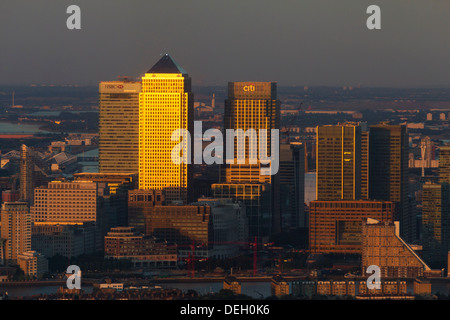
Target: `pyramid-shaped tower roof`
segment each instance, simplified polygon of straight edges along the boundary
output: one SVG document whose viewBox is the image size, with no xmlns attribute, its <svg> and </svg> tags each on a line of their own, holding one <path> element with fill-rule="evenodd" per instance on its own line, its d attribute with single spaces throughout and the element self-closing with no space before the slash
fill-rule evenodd
<svg viewBox="0 0 450 320">
<path fill-rule="evenodd" d="M 187 74 L 187 73 L 179 64 L 174 61 L 172 57 L 168 54 L 166 54 L 146 73 L 176 73 Z"/>
</svg>

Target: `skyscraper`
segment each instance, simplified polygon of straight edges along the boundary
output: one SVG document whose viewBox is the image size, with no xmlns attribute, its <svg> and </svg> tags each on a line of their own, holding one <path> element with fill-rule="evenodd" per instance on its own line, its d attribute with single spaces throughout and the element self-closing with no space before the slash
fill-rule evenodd
<svg viewBox="0 0 450 320">
<path fill-rule="evenodd" d="M 138 173 L 139 169 L 139 96 L 141 89 L 141 83 L 129 81 L 109 81 L 99 83 L 99 100 L 100 104 L 99 123 L 99 172 L 104 173 Z"/>
<path fill-rule="evenodd" d="M 28 206 L 26 202 L 7 202 L 2 204 L 1 215 L 1 237 L 6 240 L 4 246 L 4 259 L 7 264 L 16 264 L 18 257 L 20 254 L 31 250 L 31 215 Z"/>
<path fill-rule="evenodd" d="M 173 132 L 179 129 L 184 129 L 193 134 L 193 95 L 191 91 L 191 81 L 186 71 L 175 62 L 170 55 L 166 54 L 142 77 L 142 90 L 139 96 L 139 189 L 153 189 L 165 191 L 167 201 L 182 201 L 186 203 L 190 197 L 190 190 L 192 183 L 192 172 L 191 165 L 184 163 L 178 164 L 172 161 L 172 150 L 180 143 L 184 146 L 188 141 L 181 138 L 175 141 L 171 139 Z"/>
<path fill-rule="evenodd" d="M 422 222 L 423 230 L 422 234 L 423 254 L 424 260 L 433 267 L 440 268 L 445 267 L 449 245 L 448 243 L 450 234 L 449 230 L 450 210 L 449 196 L 450 196 L 448 183 L 439 184 L 429 183 L 423 184 L 422 209 Z"/>
<path fill-rule="evenodd" d="M 359 200 L 361 197 L 361 126 L 351 123 L 346 123 L 341 125 L 329 125 L 317 127 L 317 147 L 316 168 L 317 172 L 316 185 L 317 190 L 316 194 L 317 200 Z"/>
<path fill-rule="evenodd" d="M 303 143 L 299 142 L 291 142 L 293 143 L 280 145 L 280 167 L 279 171 L 280 179 L 280 208 L 282 229 L 286 230 L 301 227 L 306 227 L 307 223 L 304 210 L 305 188 L 305 147 Z"/>
<path fill-rule="evenodd" d="M 44 185 L 47 181 L 47 175 L 48 169 L 42 160 L 41 156 L 35 151 L 31 148 L 26 146 L 22 144 L 20 152 L 21 159 L 20 160 L 20 200 L 26 202 L 30 205 L 32 205 L 34 201 L 34 188 Z"/>
<path fill-rule="evenodd" d="M 450 146 L 442 146 L 440 147 L 439 158 L 439 183 L 450 183 Z"/>
<path fill-rule="evenodd" d="M 247 217 L 249 221 L 249 235 L 251 239 L 256 236 L 259 240 L 268 239 L 271 233 L 279 233 L 281 229 L 279 182 L 279 174 L 271 175 L 262 175 L 261 170 L 263 166 L 259 160 L 258 156 L 259 142 L 261 138 L 259 130 L 265 128 L 267 133 L 266 140 L 267 154 L 279 153 L 279 149 L 272 151 L 271 129 L 279 129 L 280 117 L 280 103 L 277 99 L 276 82 L 228 82 L 228 96 L 225 102 L 224 130 L 235 130 L 237 138 L 234 139 L 233 146 L 227 146 L 225 140 L 225 150 L 232 147 L 234 151 L 234 158 L 233 163 L 222 166 L 221 175 L 221 184 L 213 185 L 214 197 L 223 197 L 228 193 L 236 200 L 243 199 L 252 193 L 256 196 L 250 202 L 246 202 Z M 238 153 L 245 153 L 245 163 L 238 164 Z M 256 199 L 260 196 L 270 189 L 270 199 Z M 244 144 L 239 144 L 239 129 L 243 130 Z M 251 144 L 250 130 L 255 130 L 256 139 Z M 256 161 L 251 163 L 251 158 Z M 247 133 L 248 138 L 244 138 Z M 254 156 L 251 156 L 252 151 Z"/>
<path fill-rule="evenodd" d="M 228 97 L 225 103 L 224 130 L 229 129 L 235 130 L 240 129 L 246 131 L 253 128 L 256 132 L 257 138 L 259 143 L 259 129 L 267 129 L 267 150 L 274 152 L 279 152 L 279 150 L 271 150 L 271 134 L 270 129 L 279 129 L 280 117 L 280 103 L 277 99 L 276 86 L 276 82 L 229 82 L 228 87 Z M 227 164 L 222 171 L 222 181 L 229 183 L 251 183 L 255 182 L 262 183 L 270 183 L 274 180 L 275 176 L 267 175 L 261 175 L 261 164 L 259 160 L 256 160 L 256 164 L 250 164 L 250 151 L 258 153 L 258 143 L 251 144 L 249 137 L 243 146 L 238 145 L 237 137 L 234 141 L 234 164 Z M 237 164 L 238 147 L 245 152 L 245 164 Z"/>
<path fill-rule="evenodd" d="M 370 132 L 366 128 L 362 128 L 361 135 L 361 199 L 365 200 L 369 199 L 369 136 Z"/>
<path fill-rule="evenodd" d="M 370 126 L 369 145 L 369 198 L 379 200 L 392 201 L 397 202 L 397 209 L 396 220 L 400 221 L 400 236 L 407 241 L 412 241 L 415 237 L 415 219 L 413 212 L 409 206 L 408 196 L 409 192 L 408 169 L 408 152 L 409 154 L 408 136 L 405 125 L 390 125 L 382 122 L 381 124 Z"/>
</svg>

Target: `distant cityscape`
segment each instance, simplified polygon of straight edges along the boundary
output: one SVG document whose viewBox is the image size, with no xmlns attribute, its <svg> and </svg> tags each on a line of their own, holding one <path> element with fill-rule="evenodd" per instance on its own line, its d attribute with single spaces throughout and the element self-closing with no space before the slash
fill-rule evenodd
<svg viewBox="0 0 450 320">
<path fill-rule="evenodd" d="M 121 77 L 100 82 L 98 87 L 40 85 L 0 87 L 0 190 L 1 194 L 0 237 L 0 298 L 5 299 L 46 300 L 91 300 L 122 299 L 129 300 L 274 299 L 425 300 L 450 299 L 450 89 L 420 88 L 411 89 L 347 87 L 279 87 L 276 82 L 242 81 L 229 82 L 222 87 L 195 87 L 186 71 L 168 54 L 164 54 L 141 78 Z M 194 133 L 194 121 L 201 121 L 203 133 L 210 129 L 238 131 L 258 130 L 256 140 L 277 155 L 280 167 L 275 175 L 263 175 L 260 170 L 268 166 L 259 157 L 254 163 L 249 156 L 255 148 L 249 135 L 226 141 L 213 152 L 216 157 L 220 150 L 235 150 L 234 163 L 173 163 L 173 149 L 188 144 L 184 138 L 174 139 L 171 134 L 179 128 Z M 81 288 L 69 289 L 66 284 L 72 275 L 67 270 L 73 264 L 81 269 Z M 379 270 L 379 287 L 368 286 L 369 269 L 374 266 Z M 211 152 L 210 140 L 192 136 L 202 147 L 202 153 Z M 279 144 L 271 141 L 270 130 L 279 130 Z M 237 155 L 242 150 L 246 156 L 243 162 L 238 161 Z"/>
</svg>

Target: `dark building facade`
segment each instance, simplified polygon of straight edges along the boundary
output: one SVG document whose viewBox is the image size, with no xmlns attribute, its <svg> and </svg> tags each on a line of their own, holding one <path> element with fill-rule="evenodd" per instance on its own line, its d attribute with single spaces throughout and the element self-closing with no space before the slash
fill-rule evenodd
<svg viewBox="0 0 450 320">
<path fill-rule="evenodd" d="M 305 148 L 303 143 L 294 143 L 280 145 L 280 166 L 279 170 L 280 182 L 280 202 L 281 222 L 282 230 L 287 230 L 301 227 L 303 228 L 307 226 L 307 221 L 304 208 L 304 202 L 305 156 Z"/>
<path fill-rule="evenodd" d="M 369 198 L 377 200 L 392 201 L 397 203 L 397 209 L 396 218 L 400 223 L 400 234 L 405 241 L 413 241 L 416 237 L 416 225 L 414 212 L 409 205 L 410 202 L 408 198 L 409 194 L 408 163 L 409 149 L 407 129 L 405 125 L 392 125 L 381 123 L 381 124 L 370 126 L 369 145 Z"/>
<path fill-rule="evenodd" d="M 450 233 L 450 202 L 449 183 L 439 184 L 427 183 L 423 185 L 422 206 L 422 233 L 423 259 L 433 267 L 438 268 L 444 268 L 447 264 L 447 256 L 449 247 Z"/>
<path fill-rule="evenodd" d="M 146 217 L 150 215 L 154 206 L 157 205 L 162 205 L 165 203 L 164 190 L 142 190 L 136 189 L 128 191 L 128 226 L 134 228 L 136 232 L 145 233 L 146 231 Z"/>
<path fill-rule="evenodd" d="M 275 82 L 228 82 L 228 96 L 225 102 L 224 130 L 237 130 L 242 129 L 245 133 L 249 130 L 255 130 L 257 140 L 254 144 L 250 144 L 250 137 L 244 139 L 244 143 L 241 147 L 239 144 L 239 133 L 233 143 L 233 146 L 228 146 L 225 140 L 225 150 L 231 147 L 234 151 L 234 164 L 226 164 L 222 166 L 220 182 L 224 184 L 236 184 L 236 189 L 238 185 L 254 184 L 257 183 L 262 184 L 266 183 L 271 185 L 270 230 L 268 236 L 273 233 L 275 234 L 281 232 L 280 198 L 279 173 L 272 175 L 262 175 L 261 171 L 263 167 L 258 156 L 258 149 L 260 138 L 260 129 L 265 129 L 267 134 L 266 138 L 267 154 L 279 152 L 279 142 L 271 139 L 271 129 L 280 129 L 280 103 L 277 99 L 277 87 Z M 238 152 L 245 152 L 245 163 L 238 164 L 237 161 Z M 249 217 L 250 220 L 258 219 L 265 220 L 265 212 L 261 212 L 259 218 Z M 250 153 L 255 152 L 256 158 L 252 164 Z M 275 146 L 277 150 L 271 150 Z M 251 213 L 255 215 L 259 214 L 255 212 Z M 256 237 L 257 232 L 253 232 Z"/>
</svg>

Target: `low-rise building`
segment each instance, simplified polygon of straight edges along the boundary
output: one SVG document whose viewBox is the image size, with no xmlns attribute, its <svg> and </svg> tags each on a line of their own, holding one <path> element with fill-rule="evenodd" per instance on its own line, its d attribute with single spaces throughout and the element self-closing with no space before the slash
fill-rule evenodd
<svg viewBox="0 0 450 320">
<path fill-rule="evenodd" d="M 289 295 L 290 287 L 289 289 L 289 284 L 282 276 L 278 275 L 277 275 L 272 278 L 271 283 L 271 295 L 274 296 L 278 296 Z"/>
<path fill-rule="evenodd" d="M 296 281 L 292 282 L 292 294 L 295 296 L 303 296 L 310 297 L 314 296 L 317 292 L 317 282 L 313 281 L 299 280 L 301 281 Z"/>
<path fill-rule="evenodd" d="M 241 294 L 241 282 L 234 277 L 232 276 L 226 276 L 223 282 L 223 289 L 233 291 L 234 294 Z"/>
<path fill-rule="evenodd" d="M 115 228 L 112 228 L 105 238 L 105 258 L 114 259 L 130 259 L 134 267 L 153 268 L 175 268 L 177 265 L 177 246 L 168 244 L 164 242 L 157 242 L 154 237 L 145 236 L 136 232 L 132 227 L 119 227 Z"/>
<path fill-rule="evenodd" d="M 39 253 L 35 251 L 27 251 L 19 254 L 17 259 L 19 267 L 24 271 L 25 275 L 34 276 L 38 277 L 48 272 L 48 260 L 44 256 Z"/>
<path fill-rule="evenodd" d="M 430 295 L 432 291 L 431 290 L 431 282 L 424 279 L 418 279 L 420 278 L 414 280 L 414 294 L 417 295 Z"/>
<path fill-rule="evenodd" d="M 44 223 L 36 223 L 32 228 L 32 249 L 41 253 L 46 257 L 50 258 L 56 255 L 60 255 L 69 258 L 75 257 L 84 254 L 92 254 L 95 250 L 95 227 L 94 223 L 85 223 L 82 225 L 71 225 Z"/>
</svg>

